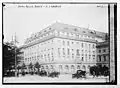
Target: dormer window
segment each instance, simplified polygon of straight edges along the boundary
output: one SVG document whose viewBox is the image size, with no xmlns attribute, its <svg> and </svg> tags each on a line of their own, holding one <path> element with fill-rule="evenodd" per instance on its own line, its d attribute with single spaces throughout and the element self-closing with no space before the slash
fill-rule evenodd
<svg viewBox="0 0 120 88">
<path fill-rule="evenodd" d="M 75 27 L 74 31 L 78 31 Z"/>
<path fill-rule="evenodd" d="M 75 35 L 79 37 L 79 34 L 77 34 Z"/>
<path fill-rule="evenodd" d="M 79 39 L 81 36 L 82 35 L 79 35 Z"/>
<path fill-rule="evenodd" d="M 94 31 L 89 32 L 92 34 L 93 34 L 97 33 Z"/>
<path fill-rule="evenodd" d="M 69 29 L 67 27 L 63 29 Z"/>
<path fill-rule="evenodd" d="M 50 32 L 50 35 L 52 35 L 52 32 Z"/>
<path fill-rule="evenodd" d="M 64 32 L 64 35 L 66 35 L 68 34 Z"/>
<path fill-rule="evenodd" d="M 83 33 L 86 33 L 84 30 Z"/>
<path fill-rule="evenodd" d="M 55 32 L 56 36 L 58 33 L 56 30 Z"/>
<path fill-rule="evenodd" d="M 35 35 L 35 39 L 37 36 L 38 35 Z"/>
<path fill-rule="evenodd" d="M 73 36 L 73 33 L 71 33 L 71 36 Z"/>
<path fill-rule="evenodd" d="M 48 29 L 51 30 L 51 28 Z"/>
<path fill-rule="evenodd" d="M 44 37 L 44 35 L 41 36 Z"/>
<path fill-rule="evenodd" d="M 46 30 L 43 31 L 46 32 Z"/>
<path fill-rule="evenodd" d="M 69 36 L 69 33 L 67 33 L 67 36 Z"/>
<path fill-rule="evenodd" d="M 93 34 L 92 30 L 90 33 Z"/>
</svg>

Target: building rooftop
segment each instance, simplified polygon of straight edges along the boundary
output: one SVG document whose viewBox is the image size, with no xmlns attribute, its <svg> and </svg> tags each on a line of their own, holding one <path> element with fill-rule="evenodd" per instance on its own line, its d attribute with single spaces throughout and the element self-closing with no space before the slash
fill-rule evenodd
<svg viewBox="0 0 120 88">
<path fill-rule="evenodd" d="M 105 47 L 109 47 L 109 41 L 103 41 L 105 42 L 101 42 L 97 43 L 96 47 L 98 48 Z"/>
<path fill-rule="evenodd" d="M 69 32 L 74 33 L 86 35 L 94 36 L 102 38 L 105 37 L 106 33 L 93 30 L 87 29 L 89 28 L 84 28 L 72 25 L 62 23 L 58 22 L 57 22 L 53 24 L 44 29 L 44 31 L 47 31 L 48 29 L 61 31 L 65 32 Z"/>
<path fill-rule="evenodd" d="M 89 28 L 84 28 L 72 25 L 62 23 L 58 22 L 55 23 L 47 27 L 39 32 L 38 32 L 33 35 L 32 34 L 30 38 L 27 38 L 28 42 L 31 38 L 33 39 L 38 37 L 50 31 L 52 31 L 56 30 L 60 32 L 64 32 L 77 34 L 90 36 L 95 37 L 96 37 L 100 38 L 105 39 L 105 37 L 107 33 L 97 31 L 88 29 Z"/>
</svg>

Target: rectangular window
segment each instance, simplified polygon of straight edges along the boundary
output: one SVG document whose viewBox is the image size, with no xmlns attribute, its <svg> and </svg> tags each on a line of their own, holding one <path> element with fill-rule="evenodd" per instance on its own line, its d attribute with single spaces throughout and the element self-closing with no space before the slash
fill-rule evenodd
<svg viewBox="0 0 120 88">
<path fill-rule="evenodd" d="M 90 45 L 89 43 L 89 47 L 90 49 Z"/>
<path fill-rule="evenodd" d="M 76 54 L 79 56 L 80 55 L 79 50 L 78 48 L 76 51 Z"/>
<path fill-rule="evenodd" d="M 54 61 L 54 57 L 53 58 L 52 56 L 51 61 Z"/>
<path fill-rule="evenodd" d="M 74 51 L 74 49 L 71 50 Z"/>
<path fill-rule="evenodd" d="M 65 49 L 63 47 L 63 55 L 65 55 Z"/>
<path fill-rule="evenodd" d="M 53 56 L 53 53 L 50 54 Z"/>
<path fill-rule="evenodd" d="M 44 58 L 46 58 L 46 54 L 44 54 Z"/>
<path fill-rule="evenodd" d="M 103 49 L 103 52 L 106 52 L 106 49 Z"/>
<path fill-rule="evenodd" d="M 41 55 L 42 60 L 43 59 L 43 55 Z"/>
<path fill-rule="evenodd" d="M 25 58 L 25 61 L 27 61 L 27 58 Z"/>
<path fill-rule="evenodd" d="M 58 48 L 58 55 L 60 58 L 60 48 Z"/>
<path fill-rule="evenodd" d="M 82 51 L 82 55 L 84 53 L 83 49 Z"/>
<path fill-rule="evenodd" d="M 89 54 L 89 59 L 91 59 L 91 56 Z"/>
<path fill-rule="evenodd" d="M 68 48 L 68 56 L 70 54 L 70 50 Z"/>
<path fill-rule="evenodd" d="M 83 56 L 81 60 L 84 61 L 84 60 Z"/>
<path fill-rule="evenodd" d="M 74 59 L 74 54 L 72 54 L 72 59 Z"/>
<path fill-rule="evenodd" d="M 99 53 L 101 53 L 101 50 L 99 50 Z"/>
<path fill-rule="evenodd" d="M 104 61 L 106 61 L 106 56 L 104 56 Z"/>
<path fill-rule="evenodd" d="M 60 40 L 57 41 L 60 43 Z"/>
<path fill-rule="evenodd" d="M 69 36 L 69 33 L 67 33 L 67 36 Z"/>
<path fill-rule="evenodd" d="M 89 55 L 91 53 L 90 49 L 89 51 Z"/>
<path fill-rule="evenodd" d="M 87 44 L 85 44 L 86 49 L 87 48 Z"/>
<path fill-rule="evenodd" d="M 79 44 L 79 42 L 76 42 L 76 44 Z"/>
<path fill-rule="evenodd" d="M 50 58 L 50 55 L 48 53 L 48 58 Z"/>
<path fill-rule="evenodd" d="M 74 42 L 71 43 L 74 44 Z"/>
<path fill-rule="evenodd" d="M 93 43 L 93 48 L 95 48 L 95 45 Z"/>
<path fill-rule="evenodd" d="M 82 49 L 84 46 L 84 44 L 82 42 L 81 45 Z"/>
<path fill-rule="evenodd" d="M 94 56 L 95 55 L 95 51 L 93 51 Z"/>
<path fill-rule="evenodd" d="M 69 46 L 69 41 L 67 41 L 67 45 Z"/>
<path fill-rule="evenodd" d="M 101 56 L 99 56 L 99 60 L 101 63 Z"/>
<path fill-rule="evenodd" d="M 63 45 L 65 45 L 65 41 L 63 41 Z"/>
<path fill-rule="evenodd" d="M 87 62 L 87 54 L 85 57 L 85 58 Z"/>
</svg>

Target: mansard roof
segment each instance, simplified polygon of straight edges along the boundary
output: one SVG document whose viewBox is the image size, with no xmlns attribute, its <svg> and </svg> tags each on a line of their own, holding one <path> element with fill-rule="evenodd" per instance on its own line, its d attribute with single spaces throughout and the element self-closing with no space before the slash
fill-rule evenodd
<svg viewBox="0 0 120 88">
<path fill-rule="evenodd" d="M 55 30 L 60 32 L 64 32 L 76 34 L 85 35 L 89 36 L 96 37 L 100 38 L 105 39 L 105 37 L 106 33 L 93 30 L 87 29 L 89 28 L 84 28 L 72 25 L 62 23 L 58 22 L 55 23 L 47 27 L 39 32 L 36 33 L 29 38 L 27 38 L 28 42 L 30 40 L 38 37 L 45 34 L 46 33 L 51 31 L 55 31 Z"/>
<path fill-rule="evenodd" d="M 98 37 L 103 38 L 105 37 L 106 33 L 93 30 L 87 29 L 89 28 L 84 28 L 72 25 L 62 23 L 58 22 L 57 22 L 53 24 L 44 29 L 46 31 L 50 29 L 53 30 L 55 30 L 63 32 L 74 33 L 83 35 L 94 36 Z"/>
</svg>

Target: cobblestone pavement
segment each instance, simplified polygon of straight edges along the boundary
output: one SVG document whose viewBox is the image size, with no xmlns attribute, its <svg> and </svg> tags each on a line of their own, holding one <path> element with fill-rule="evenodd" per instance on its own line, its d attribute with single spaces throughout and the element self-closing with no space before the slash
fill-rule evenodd
<svg viewBox="0 0 120 88">
<path fill-rule="evenodd" d="M 32 75 L 25 75 L 27 76 L 15 77 L 4 77 L 3 79 L 3 83 L 41 83 L 46 82 L 44 83 L 49 82 L 49 83 L 54 82 L 78 82 L 82 83 L 89 82 L 106 82 L 107 81 L 108 83 L 108 77 L 97 77 L 93 78 L 92 76 L 87 77 L 86 79 L 84 78 L 76 79 L 75 77 L 73 80 L 71 75 L 61 75 L 57 78 L 58 77 L 53 78 L 49 77 L 43 77 L 36 75 L 30 76 Z"/>
</svg>

